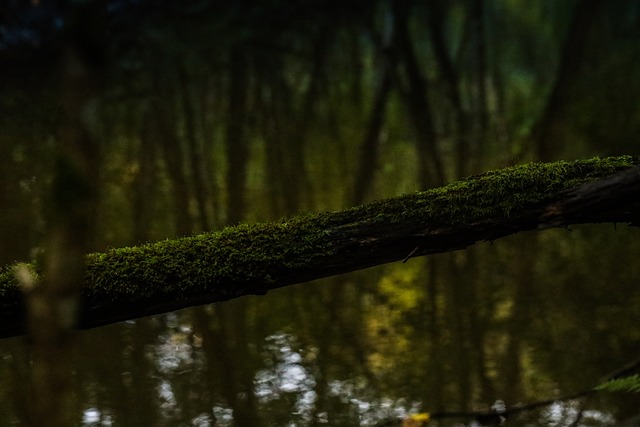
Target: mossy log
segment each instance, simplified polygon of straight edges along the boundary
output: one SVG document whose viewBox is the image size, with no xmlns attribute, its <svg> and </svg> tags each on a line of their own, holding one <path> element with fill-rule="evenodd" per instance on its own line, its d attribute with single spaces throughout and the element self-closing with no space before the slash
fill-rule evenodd
<svg viewBox="0 0 640 427">
<path fill-rule="evenodd" d="M 214 232 L 87 255 L 79 327 L 88 328 L 202 304 L 206 304 L 252 294 L 264 294 L 272 289 L 391 262 L 405 261 L 413 257 L 462 249 L 481 241 L 491 241 L 522 231 L 589 223 L 613 222 L 640 225 L 640 158 L 624 156 L 611 158 L 564 162 L 527 164 L 481 174 L 438 188 L 374 202 L 342 211 L 316 214 L 304 214 L 276 222 L 230 227 Z M 22 292 L 15 276 L 15 265 L 0 270 L 0 338 L 22 334 L 24 311 Z"/>
</svg>

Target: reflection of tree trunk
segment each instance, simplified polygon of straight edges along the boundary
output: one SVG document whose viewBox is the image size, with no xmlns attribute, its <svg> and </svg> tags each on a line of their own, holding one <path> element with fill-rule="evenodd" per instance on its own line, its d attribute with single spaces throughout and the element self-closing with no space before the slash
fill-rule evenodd
<svg viewBox="0 0 640 427">
<path fill-rule="evenodd" d="M 316 363 L 317 369 L 314 373 L 314 385 L 315 399 L 310 426 L 313 427 L 323 427 L 328 424 L 321 418 L 329 414 L 330 407 L 328 403 L 329 391 L 330 390 L 328 382 L 328 358 L 323 355 L 328 354 L 324 351 L 326 346 L 322 341 L 325 341 L 331 338 L 326 334 L 320 337 L 321 341 L 318 346 L 320 357 L 319 356 Z"/>
<path fill-rule="evenodd" d="M 247 120 L 247 101 L 248 89 L 247 68 L 248 64 L 241 51 L 237 49 L 230 53 L 229 76 L 229 101 L 227 115 L 226 144 L 227 168 L 227 223 L 234 224 L 239 222 L 243 219 L 246 209 L 246 190 L 247 168 L 249 154 L 246 130 Z"/>
<path fill-rule="evenodd" d="M 176 134 L 176 130 L 174 126 L 175 119 L 170 109 L 167 98 L 163 101 L 157 99 L 152 101 L 155 116 L 157 121 L 157 131 L 156 136 L 163 150 L 164 161 L 171 182 L 176 229 L 175 232 L 179 235 L 189 235 L 192 231 L 192 221 L 189 212 L 189 189 L 184 170 L 184 156 L 180 142 Z"/>
<path fill-rule="evenodd" d="M 310 66 L 310 74 L 308 87 L 297 104 L 295 90 L 288 82 L 282 71 L 285 67 L 280 59 L 269 58 L 263 62 L 264 69 L 262 73 L 260 103 L 261 118 L 266 149 L 266 168 L 268 179 L 272 217 L 294 214 L 307 205 L 310 194 L 310 184 L 307 170 L 305 150 L 317 103 L 317 98 L 325 73 L 326 52 L 330 41 L 323 37 L 315 41 L 313 48 L 313 56 Z"/>
<path fill-rule="evenodd" d="M 408 25 L 409 2 L 404 1 L 394 1 L 397 26 L 397 40 L 398 54 L 401 59 L 407 79 L 407 87 L 402 89 L 402 94 L 409 111 L 410 118 L 416 135 L 420 184 L 425 189 L 444 182 L 446 178 L 444 167 L 437 145 L 437 137 L 433 121 L 432 110 L 429 99 L 429 88 L 426 80 L 421 71 L 410 40 Z"/>
<path fill-rule="evenodd" d="M 538 235 L 528 237 L 526 246 L 522 245 L 514 249 L 513 261 L 515 265 L 515 293 L 513 299 L 513 307 L 508 328 L 508 341 L 505 356 L 503 374 L 504 384 L 503 395 L 509 399 L 509 404 L 518 403 L 524 396 L 524 387 L 522 373 L 523 369 L 522 360 L 524 350 L 523 345 L 523 332 L 533 319 L 531 309 L 535 304 L 534 300 L 535 294 L 535 281 L 534 272 L 535 256 L 539 242 Z"/>
<path fill-rule="evenodd" d="M 121 381 L 127 381 L 129 401 L 123 403 L 127 408 L 129 415 L 126 422 L 132 425 L 157 425 L 160 417 L 156 398 L 159 382 L 156 375 L 155 361 L 149 357 L 149 344 L 153 342 L 159 331 L 154 326 L 152 319 L 139 319 L 132 328 L 130 348 L 131 352 L 131 365 L 126 372 L 131 377 L 123 377 Z M 135 406 L 132 408 L 131 402 L 135 402 Z"/>
<path fill-rule="evenodd" d="M 367 293 L 367 288 L 371 288 L 370 283 L 375 282 L 371 276 L 354 275 L 349 286 L 345 286 L 344 278 L 336 277 L 333 282 L 334 287 L 330 290 L 328 304 L 336 307 L 334 318 L 334 326 L 337 330 L 331 335 L 338 338 L 339 342 L 347 343 L 342 350 L 343 354 L 355 361 L 354 366 L 359 366 L 359 373 L 367 380 L 368 386 L 375 390 L 378 385 L 378 379 L 370 367 L 368 356 L 371 353 L 367 339 L 367 329 L 364 317 L 366 310 L 363 306 L 364 299 Z M 340 357 L 340 353 L 333 356 Z"/>
<path fill-rule="evenodd" d="M 313 59 L 311 65 L 309 86 L 302 99 L 302 105 L 300 109 L 302 113 L 294 128 L 295 132 L 289 139 L 289 171 L 288 178 L 289 184 L 294 183 L 295 198 L 288 202 L 285 206 L 285 214 L 293 214 L 303 208 L 307 208 L 311 189 L 306 163 L 306 156 L 305 149 L 313 121 L 315 117 L 314 113 L 317 107 L 318 99 L 326 73 L 325 64 L 327 60 L 327 53 L 332 40 L 326 37 L 326 32 L 321 32 L 322 36 L 315 40 L 313 51 Z M 302 201 L 304 205 L 300 206 Z"/>
<path fill-rule="evenodd" d="M 397 18 L 395 9 L 392 8 L 383 12 L 385 14 L 384 25 L 381 37 L 374 33 L 374 38 L 378 38 L 377 53 L 378 67 L 376 71 L 375 91 L 367 126 L 362 144 L 359 151 L 358 167 L 353 185 L 350 203 L 356 205 L 363 203 L 373 187 L 375 173 L 378 167 L 380 152 L 380 147 L 387 106 L 392 89 L 396 58 L 392 53 L 396 40 L 396 24 Z"/>
<path fill-rule="evenodd" d="M 337 341 L 334 337 L 335 333 L 334 329 L 320 331 L 315 325 L 317 324 L 316 316 L 320 312 L 316 310 L 311 314 L 306 302 L 308 297 L 321 301 L 321 305 L 327 309 L 324 313 L 329 319 L 333 319 L 337 313 L 338 307 L 342 302 L 332 298 L 331 293 L 336 289 L 340 295 L 344 286 L 336 286 L 336 280 L 332 280 L 329 284 L 331 289 L 314 287 L 312 295 L 307 295 L 297 299 L 296 307 L 298 308 L 299 318 L 307 331 L 312 335 L 312 342 L 306 343 L 306 347 L 317 346 L 318 350 L 318 355 L 316 363 L 316 370 L 313 374 L 315 382 L 316 401 L 314 407 L 312 426 L 317 427 L 322 426 L 320 414 L 329 415 L 331 421 L 331 407 L 328 394 L 330 386 L 331 346 L 336 345 Z M 328 322 L 328 328 L 335 328 L 335 322 Z"/>
<path fill-rule="evenodd" d="M 215 308 L 215 315 L 210 316 L 203 310 L 195 311 L 196 319 L 195 324 L 202 336 L 203 342 L 203 348 L 207 357 L 209 371 L 219 379 L 222 394 L 233 413 L 233 425 L 238 427 L 251 426 L 260 427 L 263 423 L 257 412 L 257 405 L 253 381 L 254 372 L 249 361 L 249 353 L 250 349 L 246 334 L 246 301 L 234 301 L 233 306 L 233 312 L 229 311 L 230 306 L 220 306 Z"/>
<path fill-rule="evenodd" d="M 358 205 L 364 202 L 368 193 L 371 191 L 373 182 L 374 174 L 377 168 L 380 146 L 381 134 L 384 122 L 385 113 L 391 89 L 391 72 L 387 64 L 381 73 L 381 80 L 376 91 L 369 121 L 364 140 L 361 146 L 358 166 L 358 170 L 356 175 L 351 203 L 354 205 Z"/>
<path fill-rule="evenodd" d="M 262 131 L 265 137 L 265 147 L 266 169 L 268 185 L 269 199 L 269 214 L 275 218 L 281 216 L 284 209 L 282 206 L 284 197 L 283 194 L 284 189 L 283 186 L 282 171 L 284 168 L 284 162 L 282 152 L 280 145 L 282 136 L 280 132 L 281 125 L 274 106 L 271 94 L 266 94 L 260 101 L 260 105 L 262 112 Z M 271 92 L 271 88 L 266 88 L 265 91 Z M 268 87 L 268 83 L 263 83 Z"/>
<path fill-rule="evenodd" d="M 509 72 L 504 70 L 503 59 L 506 55 L 506 42 L 493 31 L 489 31 L 490 36 L 488 38 L 491 48 L 487 56 L 488 68 L 489 86 L 494 99 L 493 103 L 494 107 L 491 113 L 493 134 L 490 136 L 493 140 L 492 146 L 495 146 L 502 154 L 495 157 L 500 161 L 512 160 L 509 158 L 515 153 L 514 149 L 518 146 L 514 144 L 509 123 L 510 109 L 507 102 L 509 90 L 506 83 Z M 496 23 L 500 20 L 493 7 L 487 7 L 487 11 L 488 17 L 487 19 L 491 24 Z"/>
<path fill-rule="evenodd" d="M 584 64 L 586 48 L 588 44 L 586 40 L 595 21 L 600 14 L 600 5 L 605 4 L 602 0 L 581 0 L 575 7 L 572 20 L 569 26 L 562 51 L 556 78 L 542 115 L 534 127 L 531 137 L 539 161 L 552 161 L 556 155 L 554 147 L 563 146 L 562 129 L 566 121 L 565 110 L 570 100 L 570 93 L 572 89 L 572 85 Z"/>
<path fill-rule="evenodd" d="M 467 284 L 467 290 L 468 296 L 467 300 L 470 349 L 473 358 L 472 362 L 474 367 L 477 369 L 476 376 L 480 386 L 480 397 L 482 402 L 491 402 L 495 397 L 495 393 L 493 385 L 488 375 L 487 370 L 485 347 L 486 317 L 481 308 L 481 304 L 484 305 L 489 304 L 478 296 L 478 289 L 480 285 L 478 261 L 476 248 L 469 248 L 469 250 L 460 254 L 463 260 L 462 273 Z"/>
<path fill-rule="evenodd" d="M 24 166 L 15 164 L 10 154 L 3 148 L 13 145 L 9 141 L 13 136 L 0 135 L 0 146 L 2 150 L 0 157 L 0 266 L 18 259 L 28 259 L 33 239 L 30 239 L 35 221 L 29 207 L 22 202 L 18 189 L 17 183 L 22 177 L 17 169 Z M 0 123 L 0 128 L 5 128 L 4 123 Z"/>
<path fill-rule="evenodd" d="M 13 163 L 9 155 L 4 155 L 4 151 L 0 158 L 0 224 L 4 224 L 0 229 L 0 258 L 0 265 L 4 265 L 16 259 L 12 247 L 3 242 L 20 242 L 19 235 L 15 232 L 13 227 L 6 227 L 5 224 L 15 224 L 14 216 L 8 206 L 14 205 L 11 195 L 14 193 L 9 191 L 13 188 L 13 181 L 10 179 L 11 173 L 10 169 Z M 3 138 L 0 142 L 3 146 L 8 143 Z"/>
<path fill-rule="evenodd" d="M 219 227 L 222 223 L 222 213 L 220 207 L 218 184 L 216 171 L 219 163 L 214 163 L 214 145 L 216 142 L 216 126 L 217 100 L 222 97 L 223 90 L 222 85 L 222 77 L 219 73 L 215 75 L 207 75 L 203 77 L 202 89 L 199 100 L 201 111 L 201 126 L 203 138 L 202 145 L 202 153 L 205 165 L 203 173 L 205 178 L 211 182 L 208 187 L 212 213 L 209 227 Z"/>
<path fill-rule="evenodd" d="M 131 394 L 132 374 L 137 373 L 144 379 L 152 378 L 147 366 L 142 365 L 134 365 L 128 357 L 124 356 L 129 345 L 133 344 L 130 350 L 137 351 L 145 348 L 144 342 L 136 340 L 129 332 L 131 325 L 120 324 L 88 334 L 82 334 L 79 339 L 83 354 L 76 367 L 76 384 L 89 384 L 96 383 L 100 384 L 100 392 L 96 393 L 95 402 L 108 402 L 108 411 L 117 415 L 117 419 L 130 420 L 132 424 L 140 421 L 140 414 L 146 413 L 143 408 L 151 407 L 156 397 L 153 387 L 149 390 L 143 400 L 138 400 Z M 150 422 L 157 420 L 151 412 Z M 135 366 L 135 372 L 130 369 Z M 134 407 L 131 402 L 137 402 Z M 119 375 L 113 375 L 115 371 Z M 144 339 L 148 340 L 148 336 Z"/>
<path fill-rule="evenodd" d="M 450 254 L 446 257 L 449 276 L 458 282 L 451 286 L 446 287 L 444 292 L 445 310 L 445 321 L 451 334 L 452 347 L 450 353 L 450 362 L 453 369 L 453 376 L 457 390 L 457 405 L 460 410 L 467 411 L 471 402 L 472 383 L 471 378 L 471 350 L 468 323 L 469 310 L 468 301 L 468 285 L 457 264 L 459 260 L 458 254 Z"/>
<path fill-rule="evenodd" d="M 198 133 L 197 126 L 198 122 L 195 101 L 192 95 L 193 88 L 191 86 L 185 57 L 180 65 L 180 69 L 179 76 L 181 81 L 182 103 L 184 113 L 185 127 L 185 135 L 189 160 L 189 163 L 194 190 L 194 196 L 197 206 L 199 221 L 198 226 L 200 230 L 208 230 L 211 226 L 211 221 L 209 213 L 209 206 L 210 194 L 205 164 L 206 160 Z"/>
<path fill-rule="evenodd" d="M 478 165 L 483 165 L 482 158 L 487 137 L 486 134 L 489 120 L 486 81 L 486 46 L 484 0 L 473 0 L 471 7 L 472 33 L 472 38 L 475 42 L 473 52 L 475 68 L 474 73 L 475 80 L 474 84 L 476 91 L 476 123 L 473 129 L 463 129 L 463 132 L 474 132 L 477 143 L 477 148 L 468 161 L 472 163 L 470 168 L 474 172 Z"/>
<path fill-rule="evenodd" d="M 153 136 L 162 148 L 163 157 L 172 188 L 172 195 L 176 228 L 175 232 L 179 235 L 189 235 L 193 230 L 191 216 L 189 212 L 189 188 L 184 168 L 185 163 L 183 149 L 177 134 L 176 125 L 176 112 L 174 95 L 166 76 L 154 72 L 154 88 L 157 95 L 150 100 L 151 113 L 154 118 Z M 170 66 L 166 63 L 164 69 L 169 70 Z"/>
<path fill-rule="evenodd" d="M 261 101 L 264 139 L 265 138 L 268 180 L 270 191 L 271 216 L 276 217 L 297 212 L 299 207 L 306 176 L 306 169 L 304 151 L 304 139 L 301 116 L 296 117 L 294 98 L 281 72 L 283 65 L 279 60 L 269 60 L 267 77 L 263 81 L 263 97 Z"/>
<path fill-rule="evenodd" d="M 157 184 L 156 177 L 157 148 L 153 129 L 156 125 L 153 120 L 158 119 L 148 111 L 144 114 L 143 124 L 143 128 L 138 147 L 138 151 L 136 155 L 136 159 L 139 165 L 139 169 L 134 176 L 132 203 L 133 231 L 134 241 L 138 243 L 145 242 L 149 240 L 150 223 L 152 216 Z"/>
<path fill-rule="evenodd" d="M 440 73 L 441 78 L 444 80 L 453 110 L 454 120 L 456 124 L 457 154 L 457 163 L 456 174 L 458 178 L 466 175 L 468 169 L 467 165 L 470 159 L 469 152 L 471 129 L 469 129 L 469 122 L 466 113 L 463 108 L 459 85 L 460 84 L 459 77 L 447 49 L 444 26 L 445 18 L 444 14 L 438 0 L 429 0 L 427 3 L 429 7 L 429 23 L 428 27 L 430 34 L 436 60 Z"/>
<path fill-rule="evenodd" d="M 483 313 L 480 307 L 481 301 L 478 294 L 479 281 L 478 276 L 478 262 L 475 249 L 471 248 L 465 252 L 447 255 L 452 274 L 447 280 L 459 280 L 458 284 L 446 288 L 445 297 L 446 321 L 452 333 L 453 347 L 448 361 L 443 364 L 451 363 L 458 393 L 457 398 L 458 407 L 462 410 L 469 410 L 474 398 L 475 390 L 479 388 L 479 397 L 483 403 L 490 403 L 496 398 L 493 385 L 490 380 L 486 371 L 485 342 L 485 325 Z"/>
<path fill-rule="evenodd" d="M 433 392 L 431 396 L 433 400 L 433 408 L 434 412 L 442 411 L 445 407 L 445 394 L 444 390 L 446 382 L 443 373 L 443 368 L 446 364 L 445 355 L 443 351 L 441 312 L 441 304 L 439 304 L 440 292 L 438 284 L 439 276 L 441 273 L 438 262 L 438 258 L 428 257 L 424 262 L 427 273 L 426 294 L 427 331 L 431 350 L 430 349 L 429 365 L 427 368 L 427 376 L 430 380 L 431 385 Z"/>
</svg>

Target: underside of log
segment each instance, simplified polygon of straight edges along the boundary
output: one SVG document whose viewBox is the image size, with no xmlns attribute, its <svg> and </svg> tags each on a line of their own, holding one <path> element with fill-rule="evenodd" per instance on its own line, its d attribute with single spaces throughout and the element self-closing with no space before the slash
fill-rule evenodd
<svg viewBox="0 0 640 427">
<path fill-rule="evenodd" d="M 612 222 L 640 225 L 640 160 L 636 157 L 621 157 L 565 162 L 527 164 L 485 173 L 438 188 L 374 202 L 342 211 L 317 214 L 304 214 L 277 222 L 229 227 L 219 231 L 87 255 L 79 327 L 88 328 L 193 306 L 227 300 L 245 295 L 264 294 L 272 289 L 396 261 L 406 261 L 413 257 L 463 249 L 479 241 L 491 241 L 522 231 L 566 226 L 574 224 Z M 15 275 L 16 265 L 0 269 L 0 338 L 23 334 L 23 295 Z M 22 264 L 21 269 L 30 268 L 37 276 L 37 267 Z"/>
</svg>

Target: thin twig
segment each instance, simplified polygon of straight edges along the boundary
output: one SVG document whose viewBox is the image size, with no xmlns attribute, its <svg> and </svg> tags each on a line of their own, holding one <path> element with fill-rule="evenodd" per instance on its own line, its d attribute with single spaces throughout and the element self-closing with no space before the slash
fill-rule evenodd
<svg viewBox="0 0 640 427">
<path fill-rule="evenodd" d="M 416 246 L 403 260 L 402 263 L 405 263 L 419 250 L 420 246 Z"/>
</svg>

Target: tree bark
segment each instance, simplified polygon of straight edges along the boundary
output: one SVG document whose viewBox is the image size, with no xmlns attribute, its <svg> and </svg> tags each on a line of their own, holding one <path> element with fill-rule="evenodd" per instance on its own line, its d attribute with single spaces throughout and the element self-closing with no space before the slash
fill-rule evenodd
<svg viewBox="0 0 640 427">
<path fill-rule="evenodd" d="M 248 295 L 263 294 L 276 288 L 419 256 L 463 249 L 479 241 L 491 241 L 522 231 L 589 223 L 618 222 L 640 225 L 640 158 L 624 156 L 571 162 L 534 163 L 481 174 L 443 187 L 375 202 L 338 212 L 303 215 L 277 222 L 225 228 L 221 231 L 87 255 L 80 328 L 87 328 Z M 23 298 L 11 267 L 0 271 L 0 338 L 23 333 Z"/>
</svg>

